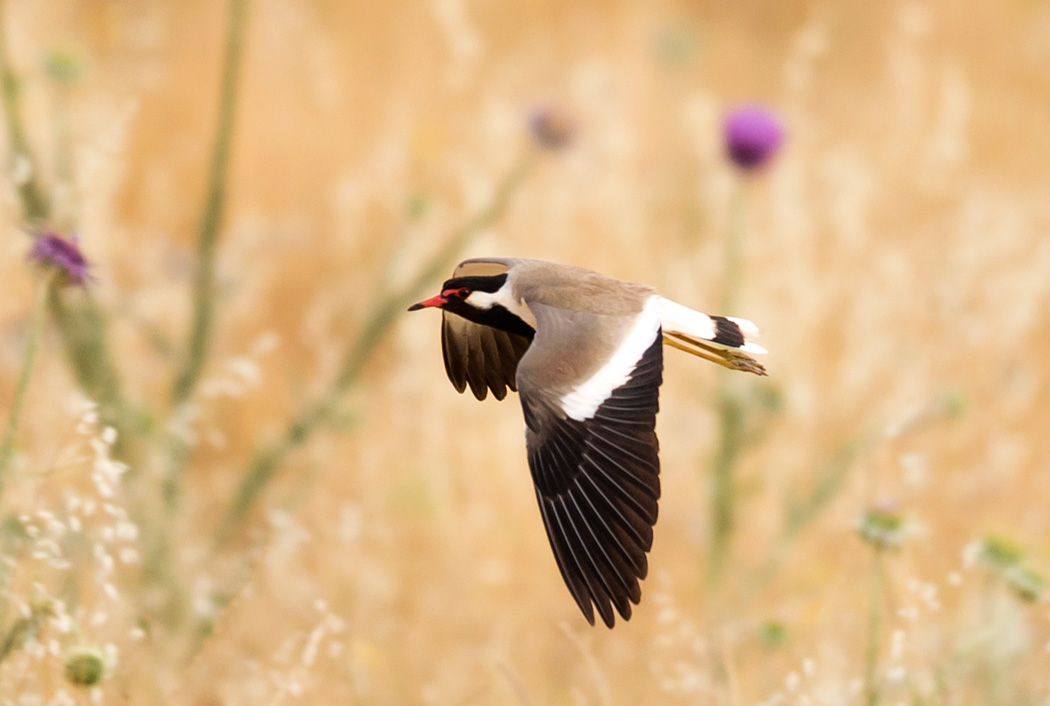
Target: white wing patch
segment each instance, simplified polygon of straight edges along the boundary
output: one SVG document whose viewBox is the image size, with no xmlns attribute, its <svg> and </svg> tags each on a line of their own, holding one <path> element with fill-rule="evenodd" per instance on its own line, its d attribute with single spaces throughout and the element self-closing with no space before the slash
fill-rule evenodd
<svg viewBox="0 0 1050 706">
<path fill-rule="evenodd" d="M 566 415 L 577 421 L 584 421 L 593 417 L 599 408 L 612 394 L 615 390 L 627 383 L 641 358 L 656 339 L 661 327 L 660 297 L 654 295 L 647 302 L 632 328 L 612 357 L 592 376 L 561 398 L 560 404 Z"/>
</svg>

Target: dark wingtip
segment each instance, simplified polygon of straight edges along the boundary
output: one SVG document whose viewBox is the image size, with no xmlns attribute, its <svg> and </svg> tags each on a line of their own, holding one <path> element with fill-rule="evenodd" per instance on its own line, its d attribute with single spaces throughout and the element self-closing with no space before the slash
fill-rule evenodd
<svg viewBox="0 0 1050 706">
<path fill-rule="evenodd" d="M 728 346 L 735 348 L 739 348 L 745 344 L 745 338 L 743 333 L 738 324 L 726 317 L 722 316 L 710 316 L 716 325 L 716 333 L 714 337 L 710 339 L 712 342 Z"/>
</svg>

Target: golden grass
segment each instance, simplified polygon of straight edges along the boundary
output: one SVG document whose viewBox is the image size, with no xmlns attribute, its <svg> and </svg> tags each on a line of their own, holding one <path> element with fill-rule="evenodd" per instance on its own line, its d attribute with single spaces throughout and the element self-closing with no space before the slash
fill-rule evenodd
<svg viewBox="0 0 1050 706">
<path fill-rule="evenodd" d="M 893 498 L 912 529 L 900 551 L 886 556 L 885 611 L 880 628 L 880 703 L 1035 704 L 1050 699 L 1047 606 L 1020 601 L 963 551 L 989 533 L 1013 538 L 1041 571 L 1050 556 L 1050 138 L 1050 12 L 1045 3 L 688 3 L 348 3 L 251 2 L 226 213 L 218 251 L 218 327 L 187 429 L 195 446 L 172 530 L 178 607 L 122 549 L 146 550 L 122 523 L 123 495 L 108 514 L 90 477 L 101 431 L 79 403 L 54 330 L 45 335 L 27 399 L 3 508 L 48 531 L 41 509 L 81 523 L 86 540 L 61 545 L 74 566 L 50 569 L 33 537 L 6 544 L 14 565 L 0 631 L 43 595 L 65 599 L 76 630 L 43 617 L 38 634 L 0 663 L 0 704 L 88 703 L 251 704 L 651 704 L 862 703 L 872 553 L 852 524 L 871 504 Z M 382 261 L 400 237 L 409 238 L 392 277 L 401 281 L 485 200 L 527 143 L 523 115 L 538 102 L 566 106 L 578 124 L 572 148 L 542 157 L 502 216 L 463 255 L 517 255 L 569 262 L 658 286 L 667 297 L 703 308 L 718 299 L 734 174 L 721 156 L 720 119 L 727 106 L 755 98 L 777 108 L 789 127 L 786 148 L 770 172 L 751 184 L 740 312 L 762 326 L 769 382 L 746 380 L 748 395 L 780 400 L 749 417 L 761 426 L 737 469 L 738 526 L 723 581 L 707 583 L 709 467 L 717 434 L 715 367 L 668 349 L 659 418 L 664 496 L 642 604 L 612 631 L 586 625 L 559 577 L 534 504 L 516 400 L 480 403 L 455 393 L 443 375 L 436 315 L 405 315 L 345 400 L 340 418 L 290 457 L 236 544 L 213 553 L 213 532 L 254 450 L 280 436 L 288 420 L 325 389 L 382 282 Z M 88 290 L 111 314 L 111 342 L 131 400 L 152 414 L 129 475 L 155 484 L 165 468 L 166 403 L 190 321 L 190 286 L 217 105 L 225 4 L 17 0 L 6 7 L 10 52 L 23 84 L 23 114 L 47 184 L 54 185 L 56 95 L 40 66 L 54 47 L 74 52 L 86 69 L 66 100 L 75 179 L 58 223 L 75 222 L 98 281 Z M 5 413 L 22 361 L 35 282 L 11 177 L 0 210 L 7 234 L 0 244 L 0 399 Z M 77 642 L 116 646 L 120 655 L 95 697 L 64 682 L 62 654 Z M 787 541 L 788 504 L 805 500 L 821 482 L 830 483 L 827 503 Z M 783 645 L 762 646 L 769 620 L 787 629 Z M 194 634 L 202 619 L 215 621 L 208 638 Z M 160 505 L 139 514 L 166 525 Z"/>
</svg>

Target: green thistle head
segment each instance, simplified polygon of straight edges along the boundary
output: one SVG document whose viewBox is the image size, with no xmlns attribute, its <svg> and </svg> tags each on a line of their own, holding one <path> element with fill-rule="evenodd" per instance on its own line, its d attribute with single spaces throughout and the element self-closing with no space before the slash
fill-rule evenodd
<svg viewBox="0 0 1050 706">
<path fill-rule="evenodd" d="M 861 538 L 878 549 L 897 548 L 903 543 L 905 531 L 903 518 L 893 502 L 883 502 L 867 510 L 857 521 L 856 525 Z"/>
<path fill-rule="evenodd" d="M 104 677 L 106 673 L 106 661 L 102 650 L 95 646 L 87 645 L 80 645 L 70 649 L 65 659 L 65 676 L 70 683 L 80 686 L 88 687 L 97 685 Z"/>
</svg>

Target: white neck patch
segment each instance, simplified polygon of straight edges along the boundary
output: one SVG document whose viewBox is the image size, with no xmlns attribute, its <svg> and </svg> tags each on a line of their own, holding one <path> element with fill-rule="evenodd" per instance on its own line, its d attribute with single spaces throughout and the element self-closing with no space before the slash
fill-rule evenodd
<svg viewBox="0 0 1050 706">
<path fill-rule="evenodd" d="M 496 292 L 473 291 L 465 300 L 467 303 L 479 309 L 487 310 L 498 304 L 535 329 L 537 325 L 535 317 L 532 312 L 524 302 L 512 294 L 509 280 Z"/>
</svg>

